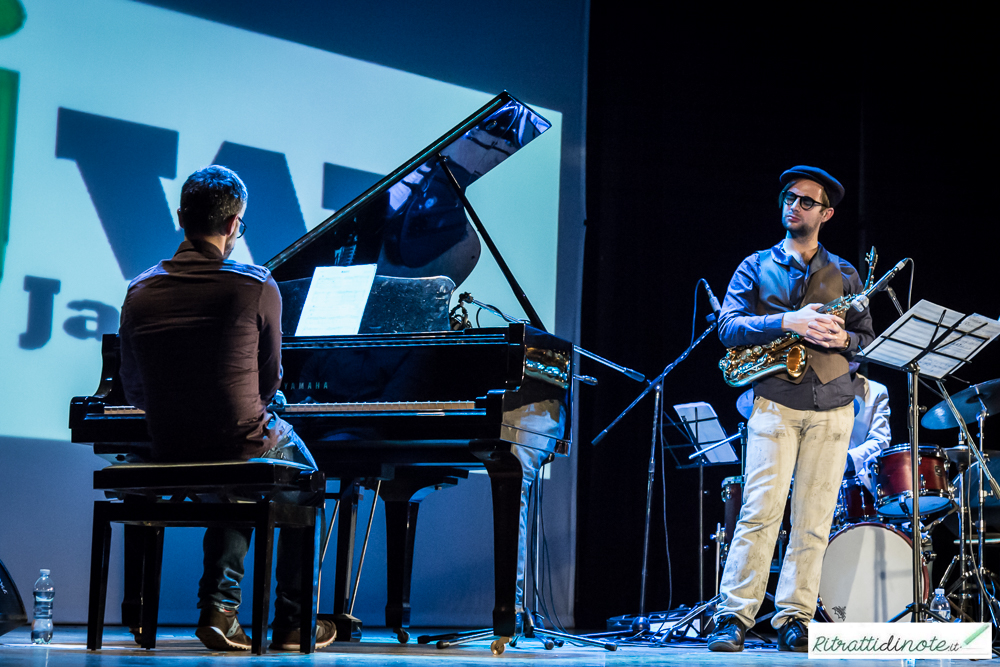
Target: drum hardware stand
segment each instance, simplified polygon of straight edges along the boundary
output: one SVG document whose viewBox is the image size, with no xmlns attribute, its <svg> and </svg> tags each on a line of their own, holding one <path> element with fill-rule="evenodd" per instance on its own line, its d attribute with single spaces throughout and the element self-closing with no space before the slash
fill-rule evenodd
<svg viewBox="0 0 1000 667">
<path fill-rule="evenodd" d="M 944 389 L 941 378 L 957 370 L 997 335 L 996 322 L 977 315 L 969 317 L 923 300 L 904 314 L 894 294 L 889 294 L 901 316 L 862 353 L 867 358 L 890 368 L 907 372 L 909 396 L 908 425 L 910 437 L 911 492 L 911 532 L 913 548 L 913 587 L 911 604 L 889 621 L 893 623 L 909 613 L 913 622 L 923 622 L 929 618 L 944 622 L 923 600 L 921 592 L 922 558 L 919 503 L 920 494 L 919 455 L 919 410 L 918 393 L 919 377 L 922 373 L 920 363 L 924 363 L 924 374 L 935 379 L 960 425 L 964 423 Z"/>
<path fill-rule="evenodd" d="M 969 585 L 968 580 L 974 576 L 978 579 L 971 553 L 967 553 L 966 549 L 972 547 L 971 540 L 966 538 L 966 531 L 967 525 L 971 524 L 971 513 L 967 507 L 966 498 L 968 491 L 968 484 L 964 484 L 959 494 L 958 508 L 959 540 L 959 553 L 954 556 L 943 573 L 941 579 L 942 584 L 948 580 L 957 563 L 959 569 L 957 581 L 950 586 L 946 587 L 946 594 L 950 599 L 953 595 L 958 598 L 958 604 L 951 603 L 966 622 L 975 620 L 965 612 L 968 600 L 973 596 L 967 592 Z M 978 587 L 978 581 L 971 584 Z"/>
<path fill-rule="evenodd" d="M 963 532 L 966 526 L 965 515 L 960 516 L 960 552 L 956 558 L 960 558 L 960 582 L 963 604 L 966 597 L 965 591 L 968 578 L 975 576 L 974 586 L 978 588 L 980 601 L 979 610 L 979 622 L 986 622 L 986 608 L 990 608 L 993 624 L 1000 629 L 1000 606 L 989 594 L 984 578 L 988 573 L 984 564 L 984 550 L 986 529 L 984 519 L 985 495 L 984 475 L 989 482 L 995 497 L 1000 498 L 1000 487 L 990 471 L 982 452 L 984 440 L 984 421 L 988 414 L 984 404 L 977 416 L 980 435 L 980 441 L 978 446 L 969 431 L 965 420 L 946 391 L 940 379 L 937 384 L 964 436 L 969 450 L 976 458 L 979 465 L 979 483 L 978 487 L 979 503 L 979 520 L 976 527 L 978 559 L 973 557 L 971 551 L 971 539 L 967 540 Z M 960 500 L 960 504 L 971 520 L 971 511 L 966 507 L 964 502 L 968 484 L 963 484 Z M 966 557 L 972 566 L 968 572 L 965 567 Z M 970 553 L 966 555 L 966 547 L 970 548 Z"/>
</svg>

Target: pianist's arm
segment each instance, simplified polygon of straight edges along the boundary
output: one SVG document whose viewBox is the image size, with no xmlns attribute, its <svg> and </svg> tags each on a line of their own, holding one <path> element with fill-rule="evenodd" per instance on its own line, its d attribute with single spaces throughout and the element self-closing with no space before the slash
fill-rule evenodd
<svg viewBox="0 0 1000 667">
<path fill-rule="evenodd" d="M 119 333 L 120 351 L 120 368 L 119 373 L 126 399 L 131 405 L 141 409 L 145 409 L 145 392 L 141 376 L 131 344 L 131 323 L 129 319 L 129 295 L 127 295 L 122 308 Z"/>
<path fill-rule="evenodd" d="M 281 361 L 281 297 L 275 281 L 269 276 L 261 291 L 258 312 L 259 341 L 258 346 L 258 377 L 260 396 L 265 406 L 269 404 L 281 385 L 282 374 Z"/>
</svg>

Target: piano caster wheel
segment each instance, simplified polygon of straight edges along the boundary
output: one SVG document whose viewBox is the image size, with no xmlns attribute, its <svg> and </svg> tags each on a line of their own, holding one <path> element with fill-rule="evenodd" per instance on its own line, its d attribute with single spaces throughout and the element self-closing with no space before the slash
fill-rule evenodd
<svg viewBox="0 0 1000 667">
<path fill-rule="evenodd" d="M 544 642 L 543 647 L 544 645 L 545 650 L 553 650 L 555 646 L 555 642 L 550 638 L 547 638 Z"/>
<path fill-rule="evenodd" d="M 510 639 L 502 637 L 491 642 L 490 648 L 493 655 L 498 656 L 504 653 L 505 645 Z"/>
<path fill-rule="evenodd" d="M 404 644 L 408 643 L 410 636 L 406 630 L 402 628 L 395 628 L 394 631 L 396 635 L 397 639 L 400 644 Z"/>
</svg>

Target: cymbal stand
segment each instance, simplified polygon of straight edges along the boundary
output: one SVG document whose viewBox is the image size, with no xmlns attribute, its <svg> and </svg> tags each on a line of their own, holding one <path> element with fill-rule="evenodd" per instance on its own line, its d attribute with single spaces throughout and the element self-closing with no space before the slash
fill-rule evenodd
<svg viewBox="0 0 1000 667">
<path fill-rule="evenodd" d="M 958 512 L 958 531 L 959 553 L 954 556 L 942 574 L 941 579 L 941 587 L 946 589 L 946 597 L 957 596 L 958 604 L 951 603 L 963 620 L 974 621 L 966 612 L 967 602 L 971 596 L 968 592 L 968 579 L 973 575 L 974 565 L 971 554 L 965 550 L 972 545 L 967 543 L 966 531 L 971 528 L 971 513 L 968 506 L 969 484 L 963 482 L 958 494 L 957 509 L 947 514 Z M 949 586 L 945 585 L 957 564 L 958 570 L 957 581 Z M 931 532 L 934 526 L 944 520 L 948 515 L 945 515 L 927 527 L 927 533 Z M 960 476 L 965 475 L 970 466 L 967 459 L 964 463 L 964 467 L 960 472 Z M 959 436 L 960 447 L 965 443 L 964 436 L 960 431 Z M 968 451 L 968 446 L 963 447 Z"/>
<path fill-rule="evenodd" d="M 985 494 L 984 481 L 989 481 L 995 497 L 1000 498 L 1000 486 L 987 465 L 981 450 L 984 442 L 984 421 L 988 413 L 984 405 L 977 418 L 980 435 L 978 447 L 966 424 L 940 380 L 937 384 L 967 442 L 969 449 L 979 464 L 979 520 L 977 524 L 977 535 L 978 559 L 969 554 L 968 557 L 972 564 L 971 574 L 975 576 L 975 584 L 979 590 L 979 622 L 986 622 L 986 609 L 989 608 L 994 626 L 1000 629 L 1000 603 L 989 594 L 989 590 L 985 583 L 986 570 L 984 562 L 985 528 L 984 516 Z M 960 520 L 960 555 L 964 566 L 966 543 L 964 535 L 965 515 Z M 964 591 L 965 581 L 969 575 L 963 568 L 961 580 Z M 963 484 L 962 497 L 968 492 L 967 484 Z M 969 547 L 971 553 L 971 543 Z"/>
</svg>

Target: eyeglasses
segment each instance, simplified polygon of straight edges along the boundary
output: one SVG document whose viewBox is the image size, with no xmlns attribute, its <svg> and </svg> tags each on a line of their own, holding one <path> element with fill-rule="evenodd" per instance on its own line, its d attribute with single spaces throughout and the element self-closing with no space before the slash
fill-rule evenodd
<svg viewBox="0 0 1000 667">
<path fill-rule="evenodd" d="M 825 205 L 807 196 L 798 195 L 790 191 L 788 191 L 782 195 L 782 200 L 784 204 L 790 207 L 794 206 L 796 200 L 798 199 L 800 205 L 803 210 L 809 210 L 816 206 L 824 207 Z"/>
<path fill-rule="evenodd" d="M 237 219 L 239 223 L 239 230 L 236 238 L 241 238 L 245 233 L 246 229 L 246 225 L 241 217 L 237 216 Z M 803 208 L 809 208 L 805 206 L 803 202 Z"/>
</svg>

